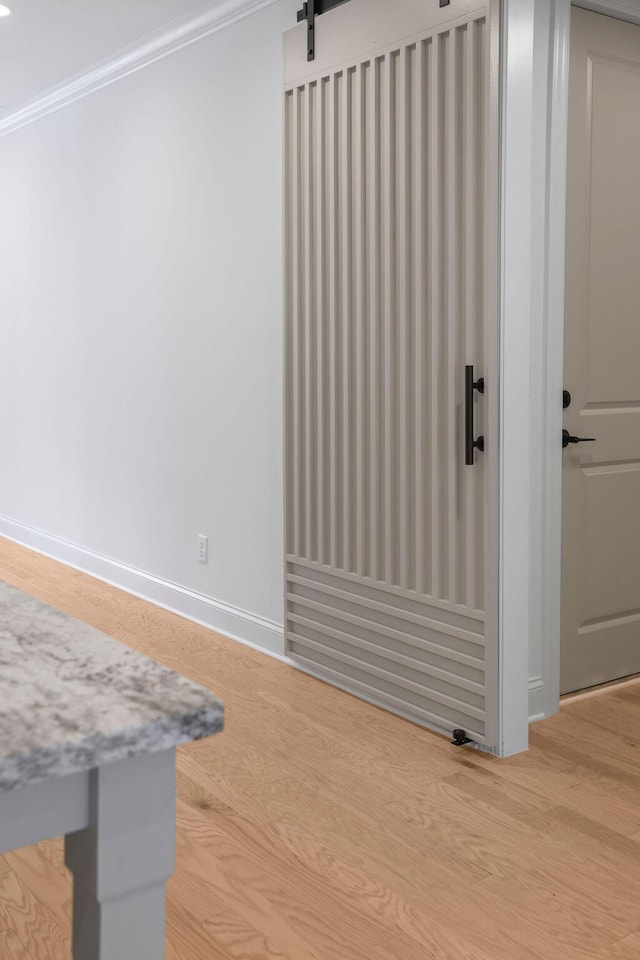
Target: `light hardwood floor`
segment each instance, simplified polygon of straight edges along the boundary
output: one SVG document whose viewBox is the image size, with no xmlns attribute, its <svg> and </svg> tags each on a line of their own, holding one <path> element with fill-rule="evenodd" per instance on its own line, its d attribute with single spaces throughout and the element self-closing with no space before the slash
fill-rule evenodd
<svg viewBox="0 0 640 960">
<path fill-rule="evenodd" d="M 598 696 L 564 704 L 560 715 L 533 727 L 531 752 L 503 761 L 462 748 L 189 622 L 1 539 L 0 577 L 214 689 L 226 702 L 226 733 L 178 750 L 178 861 L 168 892 L 167 960 L 613 960 L 640 959 L 640 684 L 616 687 Z M 0 856 L 0 960 L 70 960 L 70 879 L 63 865 L 60 840 Z"/>
</svg>

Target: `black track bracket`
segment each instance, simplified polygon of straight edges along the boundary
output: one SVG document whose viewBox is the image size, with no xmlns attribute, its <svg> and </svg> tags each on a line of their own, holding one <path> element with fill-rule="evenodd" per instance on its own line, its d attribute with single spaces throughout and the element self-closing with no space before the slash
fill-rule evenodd
<svg viewBox="0 0 640 960">
<path fill-rule="evenodd" d="M 315 58 L 315 21 L 316 15 L 315 4 L 315 0 L 305 0 L 302 7 L 298 12 L 297 16 L 298 22 L 307 21 L 307 60 L 312 62 Z"/>
<path fill-rule="evenodd" d="M 297 14 L 297 19 L 298 23 L 307 21 L 307 60 L 310 62 L 315 59 L 316 45 L 315 35 L 316 17 L 322 15 L 337 6 L 349 1 L 347 0 L 305 0 L 302 7 Z"/>
</svg>

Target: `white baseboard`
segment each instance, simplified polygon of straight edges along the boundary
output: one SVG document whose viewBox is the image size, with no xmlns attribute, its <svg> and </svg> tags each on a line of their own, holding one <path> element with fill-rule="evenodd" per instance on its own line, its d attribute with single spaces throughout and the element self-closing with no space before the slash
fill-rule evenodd
<svg viewBox="0 0 640 960">
<path fill-rule="evenodd" d="M 284 656 L 284 633 L 282 625 L 244 610 L 206 596 L 75 544 L 4 516 L 0 516 L 0 535 L 90 575 L 239 642 L 288 663 L 288 659 Z"/>
<path fill-rule="evenodd" d="M 547 716 L 545 700 L 545 687 L 544 678 L 540 677 L 536 677 L 529 680 L 528 706 L 529 722 L 530 723 L 543 719 Z"/>
</svg>

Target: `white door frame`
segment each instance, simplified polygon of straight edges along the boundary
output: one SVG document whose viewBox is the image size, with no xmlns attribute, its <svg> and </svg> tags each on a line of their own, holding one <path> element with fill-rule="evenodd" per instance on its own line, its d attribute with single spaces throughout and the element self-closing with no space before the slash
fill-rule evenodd
<svg viewBox="0 0 640 960">
<path fill-rule="evenodd" d="M 531 587 L 531 526 L 526 505 L 531 498 L 530 469 L 531 448 L 529 419 L 519 414 L 529 406 L 529 330 L 533 326 L 532 291 L 532 233 L 520 226 L 530 223 L 533 210 L 531 191 L 524 186 L 534 177 L 531 113 L 534 83 L 534 23 L 533 0 L 502 0 L 501 77 L 501 141 L 500 362 L 500 539 L 499 592 L 501 753 L 504 757 L 528 747 L 528 661 L 531 629 L 530 613 L 533 597 Z"/>
<path fill-rule="evenodd" d="M 519 31 L 519 42 L 513 41 L 512 66 L 506 56 L 503 77 L 503 321 L 503 376 L 502 607 L 506 649 L 519 627 L 529 638 L 529 713 L 531 720 L 553 714 L 559 709 L 559 681 L 561 605 L 562 417 L 568 98 L 571 0 L 504 0 L 505 43 L 510 47 L 509 32 Z M 640 5 L 618 0 L 573 0 L 576 6 L 640 24 Z M 520 672 L 513 672 L 515 690 L 522 690 Z"/>
</svg>

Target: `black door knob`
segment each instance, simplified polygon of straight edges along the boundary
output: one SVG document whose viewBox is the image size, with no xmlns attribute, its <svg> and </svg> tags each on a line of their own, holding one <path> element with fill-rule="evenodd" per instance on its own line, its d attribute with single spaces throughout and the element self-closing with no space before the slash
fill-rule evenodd
<svg viewBox="0 0 640 960">
<path fill-rule="evenodd" d="M 567 429 L 563 429 L 562 434 L 562 447 L 565 448 L 571 444 L 575 444 L 583 442 L 595 442 L 597 438 L 588 438 L 572 436 Z"/>
</svg>

